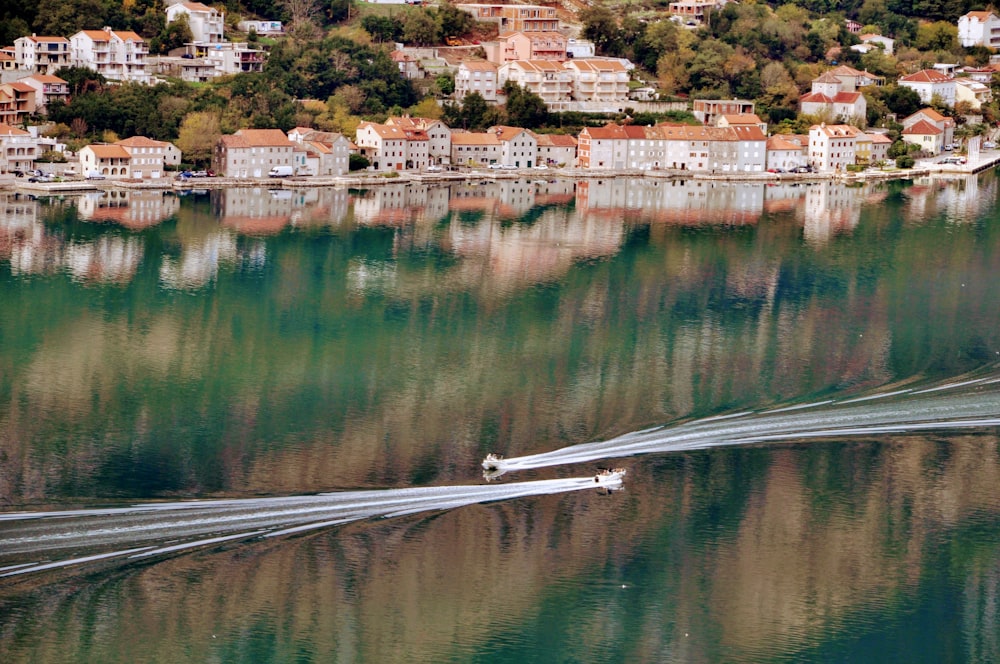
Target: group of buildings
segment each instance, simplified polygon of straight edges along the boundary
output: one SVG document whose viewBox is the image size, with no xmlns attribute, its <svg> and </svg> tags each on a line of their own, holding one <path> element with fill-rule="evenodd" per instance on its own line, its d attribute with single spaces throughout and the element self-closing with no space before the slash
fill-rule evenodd
<svg viewBox="0 0 1000 664">
<path fill-rule="evenodd" d="M 100 30 L 82 30 L 70 36 L 42 36 L 34 34 L 17 38 L 12 46 L 0 48 L 0 83 L 10 84 L 32 76 L 53 76 L 59 69 L 67 67 L 84 67 L 99 73 L 109 81 L 148 84 L 154 81 L 158 74 L 169 75 L 193 82 L 203 81 L 222 75 L 262 71 L 266 52 L 246 42 L 229 42 L 224 37 L 224 13 L 199 2 L 174 2 L 165 9 L 166 22 L 186 21 L 193 37 L 178 53 L 168 56 L 150 56 L 148 43 L 137 33 L 106 27 Z M 243 21 L 240 29 L 267 35 L 280 34 L 282 29 L 279 21 Z M 44 101 L 38 100 L 37 106 L 44 109 Z"/>
<path fill-rule="evenodd" d="M 886 134 L 837 123 L 813 125 L 808 135 L 767 134 L 767 126 L 754 112 L 753 102 L 742 100 L 696 100 L 695 108 L 702 125 L 663 123 L 655 125 L 613 124 L 584 128 L 578 135 L 542 134 L 521 127 L 497 126 L 478 132 L 453 129 L 440 120 L 406 116 L 388 118 L 385 123 L 362 122 L 353 141 L 342 134 L 298 127 L 286 133 L 276 129 L 244 129 L 219 138 L 212 157 L 212 167 L 216 175 L 239 179 L 265 178 L 277 171 L 283 175 L 334 177 L 348 174 L 351 154 L 364 155 L 372 172 L 426 172 L 470 168 L 495 169 L 572 168 L 615 171 L 673 171 L 727 174 L 782 172 L 805 169 L 836 174 L 856 165 L 872 165 L 888 161 L 888 150 L 892 142 Z M 110 145 L 89 145 L 79 152 L 81 173 L 124 179 L 166 178 L 181 161 L 181 154 L 173 144 L 134 136 Z M 902 140 L 918 145 L 924 153 L 938 154 L 954 141 L 955 121 L 929 107 L 903 119 Z M 8 125 L 0 125 L 0 171 L 29 171 L 45 149 L 61 150 L 56 142 Z"/>
</svg>

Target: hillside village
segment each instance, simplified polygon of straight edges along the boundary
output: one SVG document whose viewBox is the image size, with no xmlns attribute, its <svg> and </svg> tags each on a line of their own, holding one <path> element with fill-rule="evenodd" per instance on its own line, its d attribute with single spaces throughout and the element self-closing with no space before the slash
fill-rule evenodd
<svg viewBox="0 0 1000 664">
<path fill-rule="evenodd" d="M 801 84 L 790 110 L 763 93 L 754 99 L 723 95 L 770 71 L 771 87 L 795 88 L 786 69 L 775 75 L 774 62 L 757 72 L 747 51 L 733 50 L 721 68 L 738 70 L 715 88 L 679 91 L 669 63 L 695 39 L 709 37 L 719 24 L 755 7 L 724 0 L 680 0 L 653 26 L 674 40 L 675 50 L 663 49 L 649 72 L 648 62 L 633 62 L 610 42 L 627 21 L 607 23 L 606 8 L 585 7 L 574 15 L 561 6 L 525 4 L 454 4 L 434 9 L 414 0 L 405 3 L 405 17 L 434 17 L 445 25 L 420 33 L 404 22 L 402 34 L 380 13 L 367 13 L 360 23 L 369 39 L 392 38 L 371 46 L 399 79 L 391 84 L 427 92 L 422 103 L 365 114 L 374 96 L 355 85 L 341 84 L 328 101 L 297 99 L 292 115 L 259 114 L 227 128 L 210 110 L 184 113 L 176 136 L 92 134 L 80 100 L 142 88 L 177 91 L 218 84 L 243 91 L 251 105 L 274 93 L 253 83 L 273 77 L 290 39 L 302 37 L 303 22 L 241 17 L 233 31 L 223 9 L 197 2 L 172 2 L 148 12 L 162 12 L 163 31 L 150 40 L 126 28 L 82 29 L 66 35 L 24 34 L 0 50 L 0 173 L 44 179 L 57 176 L 117 180 L 159 180 L 177 175 L 210 174 L 239 180 L 272 177 L 338 177 L 358 169 L 380 174 L 473 169 L 576 169 L 720 173 L 845 172 L 872 167 L 910 167 L 916 159 L 954 153 L 956 162 L 992 146 L 995 123 L 994 75 L 1000 68 L 1000 15 L 992 11 L 967 11 L 952 24 L 922 22 L 917 30 L 936 30 L 939 47 L 954 42 L 950 48 L 914 53 L 869 25 L 834 14 L 837 45 L 825 49 L 820 62 L 796 68 Z M 352 70 L 342 51 L 332 53 L 326 68 Z M 886 59 L 903 55 L 896 60 L 897 76 L 887 75 Z M 810 20 L 830 29 L 829 16 Z M 449 29 L 459 33 L 429 44 Z M 353 72 L 369 85 L 377 78 Z M 181 35 L 166 48 L 171 30 Z M 687 70 L 698 73 L 697 57 Z M 926 56 L 953 56 L 932 62 Z"/>
</svg>

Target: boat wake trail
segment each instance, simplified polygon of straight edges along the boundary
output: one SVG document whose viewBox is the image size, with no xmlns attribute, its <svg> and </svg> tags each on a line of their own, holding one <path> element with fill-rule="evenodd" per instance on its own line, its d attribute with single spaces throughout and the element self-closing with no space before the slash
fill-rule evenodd
<svg viewBox="0 0 1000 664">
<path fill-rule="evenodd" d="M 425 511 L 439 511 L 479 503 L 595 488 L 595 477 L 587 477 L 502 484 L 337 492 L 307 496 L 225 500 L 211 500 L 147 504 L 118 508 L 0 514 L 0 578 L 113 559 L 132 560 L 167 555 L 225 542 L 277 537 L 377 517 L 395 517 Z M 621 488 L 621 477 L 602 477 L 598 482 L 603 489 Z"/>
<path fill-rule="evenodd" d="M 507 458 L 490 455 L 482 463 L 487 476 L 493 478 L 507 472 L 619 458 L 644 454 L 689 451 L 718 447 L 772 442 L 869 436 L 913 432 L 984 428 L 1000 426 L 1000 377 L 993 373 L 985 377 L 973 378 L 930 387 L 905 389 L 841 400 L 829 400 L 780 408 L 768 411 L 748 411 L 697 420 L 669 428 L 657 427 L 627 434 L 603 441 L 575 445 L 539 454 Z"/>
</svg>

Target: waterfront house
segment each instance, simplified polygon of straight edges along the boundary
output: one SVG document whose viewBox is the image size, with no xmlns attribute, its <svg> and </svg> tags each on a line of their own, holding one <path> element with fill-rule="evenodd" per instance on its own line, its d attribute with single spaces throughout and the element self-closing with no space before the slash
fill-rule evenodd
<svg viewBox="0 0 1000 664">
<path fill-rule="evenodd" d="M 809 164 L 818 172 L 845 172 L 848 165 L 854 165 L 856 160 L 855 151 L 857 129 L 848 125 L 830 125 L 823 124 L 811 126 L 809 134 L 809 149 L 808 156 Z"/>
<path fill-rule="evenodd" d="M 804 166 L 808 163 L 807 156 L 808 136 L 776 134 L 768 137 L 766 145 L 767 156 L 766 161 L 767 169 L 782 172 L 790 172 L 799 167 Z"/>
<path fill-rule="evenodd" d="M 577 139 L 571 135 L 557 134 L 539 134 L 532 132 L 536 142 L 537 150 L 537 165 L 556 166 L 567 166 L 571 167 L 576 165 L 577 151 Z"/>
<path fill-rule="evenodd" d="M 943 145 L 947 145 L 954 142 L 954 133 L 956 125 L 954 118 L 946 116 L 931 108 L 924 108 L 905 118 L 901 122 L 904 128 L 904 130 L 922 121 L 926 121 L 941 131 L 941 140 Z"/>
<path fill-rule="evenodd" d="M 289 139 L 310 151 L 309 162 L 308 166 L 311 172 L 320 176 L 339 176 L 346 175 L 349 171 L 349 159 L 353 144 L 348 138 L 339 133 L 318 131 L 313 129 L 300 127 L 292 130 L 288 133 Z"/>
<path fill-rule="evenodd" d="M 537 141 L 533 133 L 523 128 L 506 126 L 494 126 L 487 130 L 495 133 L 500 144 L 500 164 L 508 166 L 512 166 L 516 168 L 530 168 L 537 164 Z"/>
<path fill-rule="evenodd" d="M 433 118 L 413 117 L 407 115 L 399 117 L 388 117 L 385 124 L 413 132 L 423 132 L 427 137 L 428 145 L 427 150 L 428 164 L 443 165 L 450 163 L 452 130 L 441 121 Z"/>
<path fill-rule="evenodd" d="M 234 134 L 221 136 L 216 144 L 212 160 L 213 169 L 220 176 L 235 178 L 266 178 L 273 167 L 282 166 L 294 168 L 294 155 L 295 145 L 280 129 L 241 129 Z"/>
<path fill-rule="evenodd" d="M 578 136 L 578 164 L 580 168 L 595 169 L 626 169 L 628 150 L 628 137 L 623 127 L 615 124 L 608 124 L 602 127 L 585 127 Z"/>
<path fill-rule="evenodd" d="M 109 179 L 126 179 L 131 177 L 131 155 L 122 145 L 94 144 L 85 146 L 79 151 L 80 164 L 83 175 L 97 173 Z"/>
<path fill-rule="evenodd" d="M 909 144 L 918 145 L 924 154 L 934 155 L 938 154 L 944 150 L 944 132 L 936 126 L 925 120 L 921 120 L 906 127 L 902 132 L 901 137 L 903 141 Z"/>
<path fill-rule="evenodd" d="M 369 160 L 371 170 L 385 172 L 406 170 L 408 140 L 405 132 L 399 128 L 371 122 L 361 122 L 357 129 L 355 141 L 361 154 Z"/>
<path fill-rule="evenodd" d="M 36 138 L 28 131 L 5 124 L 0 124 L 0 173 L 20 172 L 25 173 L 34 168 L 34 162 L 40 154 Z"/>
<path fill-rule="evenodd" d="M 501 143 L 495 132 L 468 132 L 454 129 L 451 138 L 451 163 L 456 165 L 474 167 L 486 167 L 500 163 L 501 155 Z"/>
<path fill-rule="evenodd" d="M 122 147 L 129 153 L 130 159 L 129 167 L 131 177 L 139 179 L 157 179 L 165 176 L 165 167 L 167 160 L 168 146 L 173 145 L 167 142 L 160 141 L 141 136 L 134 136 L 117 142 L 114 144 Z"/>
</svg>

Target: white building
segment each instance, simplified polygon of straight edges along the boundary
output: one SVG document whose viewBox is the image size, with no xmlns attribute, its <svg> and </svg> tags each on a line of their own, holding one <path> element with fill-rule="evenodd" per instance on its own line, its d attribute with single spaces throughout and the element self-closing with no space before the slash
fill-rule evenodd
<svg viewBox="0 0 1000 664">
<path fill-rule="evenodd" d="M 4 124 L 0 124 L 0 173 L 20 172 L 24 173 L 34 168 L 34 163 L 39 154 L 37 140 L 30 132 Z"/>
<path fill-rule="evenodd" d="M 498 66 L 494 63 L 487 61 L 465 61 L 460 64 L 455 76 L 455 98 L 461 100 L 470 93 L 474 92 L 478 93 L 488 102 L 496 102 L 499 89 L 498 80 Z"/>
<path fill-rule="evenodd" d="M 54 74 L 58 69 L 70 66 L 70 41 L 64 37 L 50 36 L 39 36 L 33 35 L 19 38 L 14 40 L 15 58 L 16 67 L 19 71 L 42 74 Z"/>
<path fill-rule="evenodd" d="M 283 25 L 281 21 L 269 20 L 242 20 L 237 25 L 240 31 L 248 34 L 252 31 L 258 35 L 267 36 L 279 36 L 284 34 Z"/>
<path fill-rule="evenodd" d="M 116 31 L 106 27 L 101 30 L 83 30 L 70 37 L 72 66 L 87 68 L 97 72 L 110 81 L 149 83 L 150 77 L 146 70 L 147 43 L 137 33 L 130 31 Z"/>
<path fill-rule="evenodd" d="M 811 126 L 809 134 L 809 147 L 808 157 L 809 163 L 817 172 L 845 172 L 847 166 L 855 164 L 856 129 L 848 125 L 831 125 L 822 124 Z"/>
<path fill-rule="evenodd" d="M 955 80 L 933 69 L 926 69 L 909 75 L 900 77 L 898 81 L 899 85 L 910 88 L 917 92 L 923 103 L 931 103 L 936 95 L 942 102 L 949 106 L 954 106 L 956 99 L 956 87 Z"/>
<path fill-rule="evenodd" d="M 532 132 L 535 138 L 537 147 L 537 165 L 544 165 L 554 167 L 572 167 L 576 165 L 577 151 L 577 139 L 571 135 L 559 134 L 537 134 Z"/>
<path fill-rule="evenodd" d="M 187 52 L 195 60 L 199 59 L 212 65 L 217 76 L 262 71 L 266 55 L 264 51 L 251 47 L 247 42 L 194 42 L 186 45 Z"/>
<path fill-rule="evenodd" d="M 995 48 L 1000 48 L 1000 17 L 990 11 L 972 11 L 958 18 L 958 40 L 963 47 L 969 47 L 979 45 Z"/>
<path fill-rule="evenodd" d="M 224 13 L 220 12 L 213 8 L 198 2 L 178 2 L 166 8 L 167 23 L 171 23 L 182 16 L 186 16 L 194 41 L 215 43 L 224 41 Z"/>
<path fill-rule="evenodd" d="M 131 177 L 131 154 L 121 145 L 93 144 L 85 146 L 79 151 L 79 155 L 82 174 L 87 175 L 94 173 L 98 173 L 108 178 L 115 179 L 126 179 Z"/>
<path fill-rule="evenodd" d="M 783 135 L 777 134 L 767 138 L 767 158 L 766 163 L 767 169 L 782 172 L 790 172 L 799 167 L 807 165 L 807 153 L 809 138 L 796 135 Z"/>
<path fill-rule="evenodd" d="M 946 116 L 931 108 L 924 108 L 905 118 L 901 122 L 905 130 L 923 121 L 928 123 L 941 131 L 941 141 L 944 145 L 953 143 L 956 124 L 953 118 Z"/>
<path fill-rule="evenodd" d="M 495 133 L 500 143 L 500 164 L 519 168 L 530 168 L 537 164 L 537 140 L 532 132 L 522 128 L 505 126 L 495 126 L 487 130 Z"/>
</svg>

